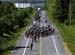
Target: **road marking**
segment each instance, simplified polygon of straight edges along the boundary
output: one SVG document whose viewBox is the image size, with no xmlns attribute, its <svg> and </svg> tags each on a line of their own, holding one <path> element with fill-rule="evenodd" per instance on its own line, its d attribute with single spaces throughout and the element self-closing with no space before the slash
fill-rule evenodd
<svg viewBox="0 0 75 55">
<path fill-rule="evenodd" d="M 40 36 L 40 55 L 42 55 L 42 38 Z"/>
<path fill-rule="evenodd" d="M 51 36 L 54 44 L 54 46 L 56 50 L 57 55 L 59 55 L 59 53 L 56 46 L 54 38 L 53 39 L 54 36 L 53 35 Z"/>
<path fill-rule="evenodd" d="M 28 38 L 25 46 L 27 47 L 29 40 L 31 38 Z M 26 51 L 27 48 L 25 48 L 23 54 L 24 55 L 25 55 Z"/>
</svg>

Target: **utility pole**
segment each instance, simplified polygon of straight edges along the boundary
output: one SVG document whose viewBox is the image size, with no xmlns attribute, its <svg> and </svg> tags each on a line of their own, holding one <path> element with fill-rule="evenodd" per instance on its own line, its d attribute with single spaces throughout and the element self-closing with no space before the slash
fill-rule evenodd
<svg viewBox="0 0 75 55">
<path fill-rule="evenodd" d="M 69 5 L 69 24 L 71 27 L 71 19 L 72 21 L 71 16 L 72 15 L 71 11 L 72 13 L 71 8 L 71 0 L 70 0 Z"/>
</svg>

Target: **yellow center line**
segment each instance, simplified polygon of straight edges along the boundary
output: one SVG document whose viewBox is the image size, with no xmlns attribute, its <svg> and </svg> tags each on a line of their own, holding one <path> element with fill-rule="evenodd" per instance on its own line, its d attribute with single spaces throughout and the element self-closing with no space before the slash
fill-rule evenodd
<svg viewBox="0 0 75 55">
<path fill-rule="evenodd" d="M 42 38 L 40 34 L 40 55 L 42 55 Z"/>
</svg>

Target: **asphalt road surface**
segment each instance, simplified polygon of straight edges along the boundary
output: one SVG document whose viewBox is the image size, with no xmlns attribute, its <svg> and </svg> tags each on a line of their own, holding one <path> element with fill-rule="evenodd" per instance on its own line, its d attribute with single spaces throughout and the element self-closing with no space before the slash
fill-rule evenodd
<svg viewBox="0 0 75 55">
<path fill-rule="evenodd" d="M 33 49 L 31 52 L 30 47 L 31 40 L 29 37 L 28 40 L 23 32 L 22 37 L 20 37 L 20 38 L 17 42 L 16 46 L 14 47 L 18 48 L 12 51 L 12 55 L 67 55 L 64 49 L 62 42 L 60 38 L 60 36 L 57 29 L 54 27 L 55 26 L 50 23 L 46 23 L 45 21 L 47 20 L 47 16 L 45 11 L 41 11 L 41 21 L 40 25 L 43 26 L 48 26 L 46 25 L 51 24 L 52 27 L 56 29 L 54 34 L 48 36 L 42 37 L 40 37 L 40 41 L 39 39 L 36 43 L 34 41 Z"/>
</svg>

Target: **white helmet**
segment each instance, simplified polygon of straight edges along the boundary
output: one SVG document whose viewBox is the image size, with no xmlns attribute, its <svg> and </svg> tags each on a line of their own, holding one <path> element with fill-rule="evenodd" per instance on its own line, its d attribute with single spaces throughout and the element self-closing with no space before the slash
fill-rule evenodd
<svg viewBox="0 0 75 55">
<path fill-rule="evenodd" d="M 41 8 L 38 8 L 39 11 Z"/>
</svg>

